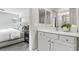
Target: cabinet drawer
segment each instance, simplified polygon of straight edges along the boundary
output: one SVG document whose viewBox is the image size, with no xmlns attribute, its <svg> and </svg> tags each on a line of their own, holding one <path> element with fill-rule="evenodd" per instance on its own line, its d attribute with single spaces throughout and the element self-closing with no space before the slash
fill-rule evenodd
<svg viewBox="0 0 79 59">
<path fill-rule="evenodd" d="M 72 43 L 73 44 L 75 40 L 75 38 L 73 37 L 65 36 L 61 36 L 60 35 L 59 40 L 64 42 L 67 43 Z"/>
<path fill-rule="evenodd" d="M 45 33 L 45 36 L 51 39 L 59 40 L 58 39 L 58 35 L 49 33 Z"/>
<path fill-rule="evenodd" d="M 68 46 L 62 44 L 54 43 L 54 45 L 53 50 L 56 51 L 74 51 L 75 50 L 73 46 L 72 48 Z"/>
</svg>

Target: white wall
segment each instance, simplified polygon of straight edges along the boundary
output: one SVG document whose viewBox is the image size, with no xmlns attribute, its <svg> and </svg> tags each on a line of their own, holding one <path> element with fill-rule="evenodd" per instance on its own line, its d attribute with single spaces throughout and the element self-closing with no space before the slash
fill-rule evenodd
<svg viewBox="0 0 79 59">
<path fill-rule="evenodd" d="M 70 19 L 72 24 L 77 25 L 77 12 L 76 8 L 70 8 Z"/>
<path fill-rule="evenodd" d="M 39 13 L 38 15 L 38 9 L 36 8 L 34 8 L 30 10 L 30 46 L 31 50 L 33 50 L 37 49 L 38 45 L 38 40 L 37 35 L 38 37 L 37 32 L 38 23 L 39 15 L 38 17 Z"/>
<path fill-rule="evenodd" d="M 77 31 L 79 34 L 79 8 L 76 8 L 76 11 L 74 11 L 76 14 L 75 18 L 76 17 L 77 28 L 78 26 Z"/>
<path fill-rule="evenodd" d="M 22 19 L 25 24 L 29 24 L 29 9 L 31 8 L 4 8 L 4 10 L 8 12 L 12 12 L 18 14 L 22 17 Z"/>
</svg>

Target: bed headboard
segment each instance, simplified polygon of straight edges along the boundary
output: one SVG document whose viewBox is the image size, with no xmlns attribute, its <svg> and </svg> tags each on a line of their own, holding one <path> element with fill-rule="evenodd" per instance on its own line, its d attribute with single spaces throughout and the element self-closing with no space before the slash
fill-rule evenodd
<svg viewBox="0 0 79 59">
<path fill-rule="evenodd" d="M 19 21 L 19 15 L 9 13 L 1 12 L 0 13 L 0 29 L 12 28 L 16 27 L 15 24 L 17 24 Z"/>
</svg>

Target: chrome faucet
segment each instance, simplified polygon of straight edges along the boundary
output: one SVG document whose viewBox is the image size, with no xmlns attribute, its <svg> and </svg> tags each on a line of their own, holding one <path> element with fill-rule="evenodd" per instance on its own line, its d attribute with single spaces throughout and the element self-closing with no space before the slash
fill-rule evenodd
<svg viewBox="0 0 79 59">
<path fill-rule="evenodd" d="M 59 26 L 56 26 L 56 31 L 58 31 Z"/>
</svg>

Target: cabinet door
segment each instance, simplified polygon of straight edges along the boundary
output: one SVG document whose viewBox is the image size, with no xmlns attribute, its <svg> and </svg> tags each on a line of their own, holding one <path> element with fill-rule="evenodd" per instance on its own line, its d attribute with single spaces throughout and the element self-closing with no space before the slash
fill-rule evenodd
<svg viewBox="0 0 79 59">
<path fill-rule="evenodd" d="M 38 32 L 38 50 L 41 51 L 49 51 L 49 48 L 50 44 L 49 46 L 50 42 L 47 37 L 46 37 L 43 35 L 44 33 L 39 34 Z"/>
<path fill-rule="evenodd" d="M 43 39 L 39 39 L 38 42 L 38 50 L 43 51 L 49 51 L 50 47 L 50 42 L 47 42 L 49 41 L 45 38 L 41 38 Z"/>
</svg>

